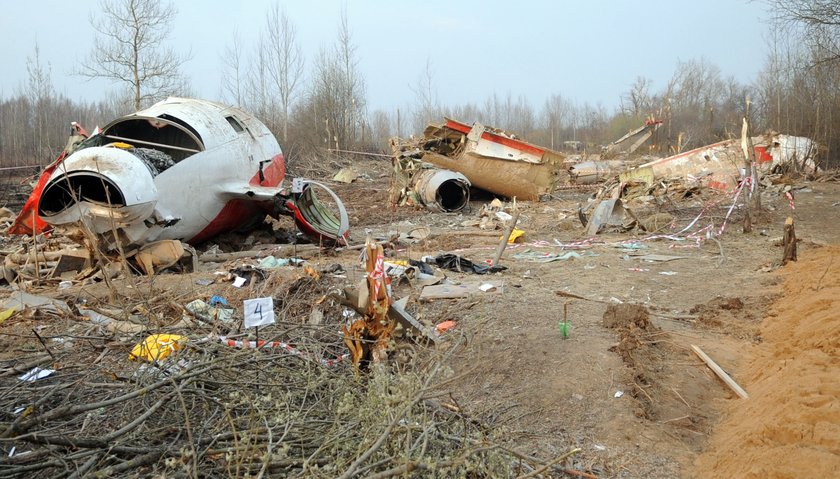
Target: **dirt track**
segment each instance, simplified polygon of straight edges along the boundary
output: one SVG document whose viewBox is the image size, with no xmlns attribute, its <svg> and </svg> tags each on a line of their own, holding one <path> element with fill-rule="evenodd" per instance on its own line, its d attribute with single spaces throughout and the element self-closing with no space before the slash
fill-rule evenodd
<svg viewBox="0 0 840 479">
<path fill-rule="evenodd" d="M 736 469 L 709 469 L 709 459 L 695 460 L 707 448 L 719 421 L 742 415 L 729 410 L 742 402 L 688 348 L 696 343 L 748 390 L 753 389 L 753 367 L 747 367 L 752 352 L 768 340 L 767 324 L 777 318 L 775 299 L 791 295 L 791 287 L 781 288 L 788 269 L 821 273 L 809 259 L 813 255 L 832 256 L 822 245 L 838 241 L 840 221 L 826 221 L 827 215 L 840 216 L 832 204 L 840 200 L 840 188 L 835 184 L 811 184 L 798 194 L 795 212 L 802 263 L 775 270 L 783 252 L 778 243 L 789 207 L 784 197 L 765 197 L 765 212 L 747 235 L 736 220 L 721 239 L 721 246 L 709 241 L 700 248 L 672 248 L 670 242 L 648 242 L 641 251 L 630 251 L 599 244 L 582 252 L 583 258 L 541 264 L 514 258 L 523 251 L 558 252 L 535 242 L 559 240 L 564 243 L 583 238 L 582 228 L 572 213 L 583 194 L 547 203 L 523 203 L 520 227 L 527 231 L 527 243 L 507 250 L 504 294 L 419 305 L 420 315 L 435 322 L 456 319 L 471 345 L 453 367 L 467 376 L 451 393 L 468 415 L 507 431 L 511 444 L 526 445 L 535 454 L 552 457 L 575 445 L 584 451 L 566 465 L 604 477 L 739 477 Z M 453 251 L 480 262 L 492 256 L 495 238 L 444 234 L 424 247 L 401 253 L 414 259 L 443 250 Z M 650 309 L 650 328 L 634 332 L 604 328 L 602 317 L 610 302 L 640 303 Z M 410 222 L 442 229 L 456 227 L 468 217 L 421 214 Z M 640 253 L 684 256 L 676 261 L 648 263 L 629 256 Z M 557 327 L 567 303 L 572 334 L 565 341 Z M 761 463 L 760 474 L 781 477 L 785 466 Z M 754 440 L 757 449 L 772 455 L 772 437 Z M 821 446 L 836 463 L 840 453 L 836 443 Z M 569 292 L 595 300 L 580 300 L 557 295 L 557 291 Z M 777 408 L 786 409 L 785 395 L 773 395 Z M 603 242 L 626 240 L 628 235 L 605 235 Z M 828 418 L 821 428 L 830 436 L 834 426 Z M 825 373 L 837 377 L 836 350 L 833 365 Z M 764 388 L 787 389 L 767 384 L 753 393 L 762 396 Z M 836 316 L 825 320 L 837 333 Z M 793 439 L 807 448 L 808 436 Z M 824 407 L 836 408 L 836 402 L 826 399 Z M 828 385 L 821 392 L 830 398 L 832 386 Z M 473 278 L 450 273 L 450 277 L 466 280 Z M 761 427 L 750 433 L 761 437 Z M 759 414 L 753 424 L 763 424 Z M 399 223 L 386 226 L 395 230 Z"/>
</svg>

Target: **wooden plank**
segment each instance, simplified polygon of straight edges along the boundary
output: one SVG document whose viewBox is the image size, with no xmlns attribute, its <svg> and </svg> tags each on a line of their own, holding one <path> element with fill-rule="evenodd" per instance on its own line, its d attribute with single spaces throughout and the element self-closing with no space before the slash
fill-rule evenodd
<svg viewBox="0 0 840 479">
<path fill-rule="evenodd" d="M 628 255 L 632 258 L 637 259 L 644 261 L 657 262 L 665 262 L 682 259 L 687 259 L 690 257 L 682 256 L 678 256 L 655 254 L 646 254 L 644 255 Z"/>
<path fill-rule="evenodd" d="M 478 294 L 499 293 L 503 292 L 503 282 L 491 280 L 489 281 L 467 282 L 458 285 L 452 284 L 444 284 L 432 285 L 424 287 L 419 298 L 422 301 L 437 299 L 454 299 L 468 297 L 472 295 Z M 491 284 L 496 288 L 490 291 L 484 293 L 479 287 L 484 284 Z"/>
<path fill-rule="evenodd" d="M 697 346 L 692 344 L 691 347 L 693 350 L 720 379 L 742 399 L 746 399 L 749 397 L 746 391 L 742 388 L 717 364 L 705 353 Z"/>
</svg>

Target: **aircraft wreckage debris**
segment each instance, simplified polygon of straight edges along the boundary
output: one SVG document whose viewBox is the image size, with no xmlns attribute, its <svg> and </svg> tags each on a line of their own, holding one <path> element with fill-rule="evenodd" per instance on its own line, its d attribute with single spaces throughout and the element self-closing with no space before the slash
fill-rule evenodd
<svg viewBox="0 0 840 479">
<path fill-rule="evenodd" d="M 430 226 L 389 225 L 361 245 L 349 246 L 349 219 L 337 195 L 319 183 L 298 180 L 285 187 L 283 156 L 272 140 L 257 134 L 263 127 L 241 111 L 184 99 L 171 100 L 117 120 L 95 135 L 77 134 L 62 158 L 49 168 L 12 228 L 36 236 L 17 240 L 4 255 L 4 276 L 15 289 L 0 309 L 0 320 L 6 328 L 40 322 L 18 339 L 36 352 L 8 363 L 0 374 L 20 395 L 0 401 L 10 417 L 2 434 L 21 451 L 8 457 L 8 468 L 50 469 L 52 457 L 97 461 L 115 457 L 130 465 L 140 450 L 181 466 L 194 458 L 200 467 L 220 461 L 231 451 L 241 452 L 244 433 L 260 452 L 277 444 L 275 434 L 294 420 L 290 433 L 306 462 L 284 457 L 265 467 L 306 475 L 307 469 L 340 463 L 350 471 L 358 460 L 359 442 L 346 411 L 356 411 L 381 423 L 381 405 L 365 399 L 387 395 L 405 411 L 394 415 L 393 424 L 423 428 L 424 441 L 438 441 L 434 450 L 452 447 L 451 437 L 470 437 L 472 421 L 448 421 L 444 408 L 428 405 L 420 366 L 408 376 L 410 396 L 380 380 L 378 362 L 403 366 L 437 350 L 470 336 L 470 316 L 457 311 L 510 298 L 511 292 L 537 283 L 548 266 L 534 265 L 523 274 L 519 267 L 528 262 L 568 261 L 554 267 L 592 269 L 619 258 L 648 263 L 634 279 L 692 279 L 688 272 L 657 271 L 659 265 L 685 266 L 693 255 L 658 254 L 648 242 L 666 240 L 668 249 L 694 247 L 721 237 L 751 188 L 789 195 L 792 209 L 794 187 L 782 184 L 772 170 L 785 164 L 783 144 L 798 150 L 786 156 L 800 168 L 818 171 L 816 144 L 772 135 L 754 142 L 769 157 L 757 186 L 741 179 L 737 144 L 714 145 L 633 168 L 633 162 L 605 159 L 578 161 L 522 141 L 502 130 L 452 122 L 428 130 L 422 142 L 394 154 L 400 201 L 455 215 L 428 215 Z M 199 253 L 190 246 L 267 214 L 292 215 L 298 228 L 319 244 L 277 245 L 262 239 L 231 253 L 231 241 Z M 579 184 L 598 184 L 599 191 L 579 213 L 586 227 L 575 226 L 579 238 L 552 239 L 569 231 L 554 227 L 575 215 L 573 202 L 559 210 L 553 205 L 516 204 L 517 194 L 530 190 L 533 199 Z M 637 148 L 658 127 L 654 122 L 606 149 L 602 156 L 614 158 Z M 471 186 L 514 198 L 509 206 L 496 199 L 475 212 L 468 209 Z M 497 163 L 513 180 L 509 186 L 474 171 Z M 294 416 L 277 415 L 277 404 L 310 401 L 311 408 Z M 174 417 L 203 427 L 162 439 L 144 431 L 184 430 Z M 261 473 L 260 454 L 243 454 L 243 473 Z M 623 300 L 557 292 L 563 298 L 609 303 Z M 564 307 L 563 320 L 551 319 L 565 340 L 572 325 Z M 176 117 L 188 103 L 212 118 Z M 241 147 L 257 141 L 265 155 L 249 159 Z M 164 271 L 185 273 L 185 286 L 173 288 Z M 550 212 L 550 227 L 533 220 L 536 207 Z M 210 123 L 224 131 L 225 147 L 209 136 Z M 188 180 L 175 191 L 168 176 L 177 172 Z M 403 444 L 386 430 L 378 436 L 395 448 Z M 505 249 L 509 252 L 510 271 L 496 265 Z M 184 201 L 174 197 L 199 188 L 209 190 Z M 312 390 L 341 401 L 312 401 Z M 194 164 L 199 157 L 227 174 Z M 73 405 L 52 403 L 65 391 Z M 656 208 L 666 201 L 679 205 L 665 213 Z M 617 231 L 633 236 L 616 239 L 603 234 Z M 362 249 L 361 266 L 347 262 Z M 479 427 L 472 441 L 488 441 Z M 212 152 L 227 151 L 229 165 Z M 693 317 L 650 313 L 684 321 Z M 472 298 L 449 305 L 440 299 Z M 339 179 L 350 181 L 355 171 L 346 171 Z M 515 230 L 520 210 L 524 230 Z M 714 154 L 720 161 L 706 159 L 701 152 Z M 788 243 L 796 246 L 792 226 Z M 520 454 L 518 460 L 539 463 Z"/>
<path fill-rule="evenodd" d="M 208 101 L 184 98 L 170 98 L 149 108 L 117 119 L 90 135 L 76 124 L 69 145 L 54 162 L 45 169 L 30 197 L 10 229 L 9 234 L 41 233 L 57 226 L 82 223 L 110 249 L 140 246 L 159 240 L 179 240 L 192 244 L 200 243 L 221 233 L 235 230 L 256 222 L 267 215 L 291 215 L 300 230 L 319 244 L 346 244 L 349 226 L 346 210 L 337 195 L 323 184 L 303 179 L 295 179 L 290 187 L 283 184 L 286 170 L 284 156 L 277 141 L 265 126 L 253 116 L 241 110 Z M 314 191 L 324 190 L 337 209 L 337 214 L 326 207 Z"/>
</svg>

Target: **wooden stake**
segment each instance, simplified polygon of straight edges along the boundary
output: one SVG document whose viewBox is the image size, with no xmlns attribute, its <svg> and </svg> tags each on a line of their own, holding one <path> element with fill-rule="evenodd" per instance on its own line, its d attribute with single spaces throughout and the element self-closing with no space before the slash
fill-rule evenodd
<svg viewBox="0 0 840 479">
<path fill-rule="evenodd" d="M 34 209 L 31 216 L 33 236 L 33 249 L 35 261 L 35 266 L 36 284 L 40 284 L 40 270 L 38 258 L 37 238 L 36 215 Z"/>
<path fill-rule="evenodd" d="M 500 260 L 504 250 L 508 242 L 510 236 L 517 223 L 519 217 L 520 211 L 516 210 L 513 215 L 511 223 L 506 230 L 497 248 L 492 265 L 493 266 L 497 266 Z"/>
<path fill-rule="evenodd" d="M 785 220 L 783 241 L 784 251 L 781 265 L 785 265 L 789 261 L 797 261 L 797 251 L 794 221 L 792 217 L 789 217 Z"/>
<path fill-rule="evenodd" d="M 748 393 L 742 388 L 717 364 L 696 345 L 691 345 L 692 349 L 721 380 L 740 397 L 743 399 L 748 399 Z"/>
</svg>

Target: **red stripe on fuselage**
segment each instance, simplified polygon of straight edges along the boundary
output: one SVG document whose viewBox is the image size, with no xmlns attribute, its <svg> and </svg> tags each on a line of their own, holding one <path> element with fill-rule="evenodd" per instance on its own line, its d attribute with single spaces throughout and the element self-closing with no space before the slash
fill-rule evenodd
<svg viewBox="0 0 840 479">
<path fill-rule="evenodd" d="M 236 230 L 256 219 L 258 215 L 266 216 L 267 211 L 259 202 L 240 199 L 235 199 L 227 202 L 217 216 L 200 232 L 187 242 L 194 245 L 207 240 L 219 234 Z M 282 153 L 275 156 L 270 161 L 263 169 L 264 181 L 260 182 L 259 171 L 249 180 L 249 185 L 276 187 L 280 185 L 285 175 L 285 164 Z"/>
<path fill-rule="evenodd" d="M 545 150 L 528 143 L 503 136 L 491 132 L 485 131 L 481 134 L 481 138 L 486 140 L 541 157 L 545 154 Z M 467 135 L 472 130 L 471 126 L 458 122 L 454 120 L 448 119 L 445 126 Z"/>
</svg>

